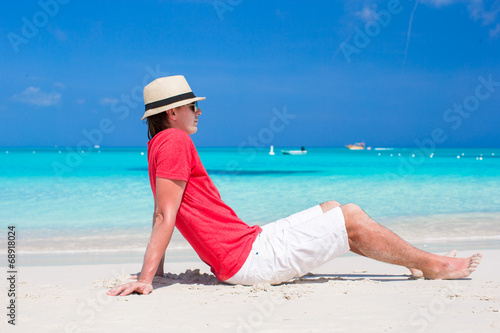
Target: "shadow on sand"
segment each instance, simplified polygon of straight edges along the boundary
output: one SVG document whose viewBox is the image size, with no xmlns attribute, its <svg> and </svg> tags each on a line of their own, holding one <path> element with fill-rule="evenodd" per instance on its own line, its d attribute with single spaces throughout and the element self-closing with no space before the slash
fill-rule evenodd
<svg viewBox="0 0 500 333">
<path fill-rule="evenodd" d="M 304 276 L 297 278 L 291 280 L 278 285 L 279 286 L 287 285 L 308 284 L 326 283 L 330 281 L 363 281 L 368 280 L 382 282 L 402 282 L 404 281 L 419 280 L 408 274 L 391 275 L 381 274 L 315 274 L 309 273 Z M 153 288 L 157 289 L 177 284 L 192 285 L 202 285 L 209 286 L 220 285 L 233 286 L 228 284 L 218 281 L 214 275 L 205 273 L 201 274 L 199 269 L 188 269 L 184 272 L 179 274 L 169 273 L 164 274 L 164 277 L 155 277 L 153 281 Z M 470 280 L 470 278 L 463 278 L 462 280 Z"/>
<path fill-rule="evenodd" d="M 411 275 L 407 274 L 390 275 L 388 274 L 315 274 L 309 273 L 304 276 L 288 281 L 282 284 L 294 284 L 317 283 L 323 283 L 334 280 L 339 281 L 359 281 L 368 280 L 382 282 L 399 282 L 417 280 L 425 280 L 425 278 L 416 278 Z M 471 278 L 462 278 L 458 280 L 471 280 Z"/>
</svg>

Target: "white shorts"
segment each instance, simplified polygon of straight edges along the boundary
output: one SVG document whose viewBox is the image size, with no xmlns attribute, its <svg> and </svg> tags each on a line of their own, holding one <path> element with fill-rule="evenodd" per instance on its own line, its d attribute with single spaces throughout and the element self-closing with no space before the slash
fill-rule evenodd
<svg viewBox="0 0 500 333">
<path fill-rule="evenodd" d="M 343 213 L 339 206 L 324 213 L 322 208 L 318 205 L 263 226 L 262 231 L 258 236 L 253 244 L 252 249 L 242 268 L 232 277 L 224 282 L 230 284 L 252 285 L 262 283 L 279 284 L 296 277 L 302 276 L 325 263 L 349 251 L 349 246 Z"/>
</svg>

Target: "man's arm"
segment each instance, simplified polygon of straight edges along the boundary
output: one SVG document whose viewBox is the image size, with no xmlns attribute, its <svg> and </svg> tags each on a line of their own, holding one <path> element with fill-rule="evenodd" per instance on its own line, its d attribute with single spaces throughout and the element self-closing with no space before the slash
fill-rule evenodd
<svg viewBox="0 0 500 333">
<path fill-rule="evenodd" d="M 156 273 L 155 272 L 155 276 L 165 277 L 164 276 L 164 269 L 165 253 L 159 263 Z M 153 213 L 152 226 L 152 230 L 154 229 L 156 212 L 157 210 L 157 204 L 155 200 L 154 215 Z M 139 271 L 139 273 L 131 275 L 130 279 L 139 279 L 140 273 Z"/>
<path fill-rule="evenodd" d="M 106 294 L 114 296 L 118 295 L 125 296 L 135 291 L 144 294 L 148 294 L 153 291 L 152 282 L 155 274 L 159 269 L 159 265 L 163 257 L 173 232 L 177 214 L 182 198 L 186 184 L 185 181 L 165 179 L 166 178 L 156 178 L 156 193 L 155 210 L 153 222 L 153 229 L 150 240 L 147 247 L 141 272 L 138 281 L 125 284 L 112 289 Z"/>
<path fill-rule="evenodd" d="M 159 276 L 164 277 L 164 266 L 165 254 L 163 254 L 163 255 L 158 266 L 155 276 Z M 153 223 L 152 228 L 154 229 L 156 213 L 157 209 L 157 203 L 155 199 L 155 204 L 153 218 Z M 138 277 L 139 276 L 135 277 L 138 278 Z"/>
</svg>

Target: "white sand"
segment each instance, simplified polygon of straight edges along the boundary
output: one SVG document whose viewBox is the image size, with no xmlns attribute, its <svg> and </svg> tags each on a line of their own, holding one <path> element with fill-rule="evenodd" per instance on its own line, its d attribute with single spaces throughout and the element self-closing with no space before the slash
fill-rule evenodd
<svg viewBox="0 0 500 333">
<path fill-rule="evenodd" d="M 260 332 L 500 332 L 500 250 L 483 251 L 483 261 L 471 278 L 452 281 L 411 280 L 406 269 L 355 256 L 341 257 L 314 271 L 314 275 L 279 286 L 261 285 L 252 287 L 232 286 L 218 283 L 212 275 L 189 272 L 189 268 L 200 269 L 202 273 L 208 273 L 208 267 L 201 262 L 167 264 L 165 270 L 172 273 L 169 278 L 155 278 L 154 292 L 147 296 L 134 294 L 124 297 L 107 296 L 105 291 L 126 280 L 127 275 L 140 271 L 141 264 L 18 267 L 16 328 L 6 324 L 7 291 L 1 293 L 3 313 L 0 332 Z M 471 255 L 471 251 L 465 251 L 458 256 Z"/>
</svg>

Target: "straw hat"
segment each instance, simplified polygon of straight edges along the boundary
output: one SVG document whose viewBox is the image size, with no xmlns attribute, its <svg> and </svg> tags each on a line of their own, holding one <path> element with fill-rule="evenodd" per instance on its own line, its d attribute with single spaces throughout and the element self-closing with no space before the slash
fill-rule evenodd
<svg viewBox="0 0 500 333">
<path fill-rule="evenodd" d="M 153 115 L 160 113 L 167 110 L 185 105 L 205 99 L 205 97 L 196 97 L 192 91 L 183 75 L 172 76 L 159 78 L 148 84 L 144 89 L 144 93 L 145 113 L 141 120 Z"/>
</svg>

